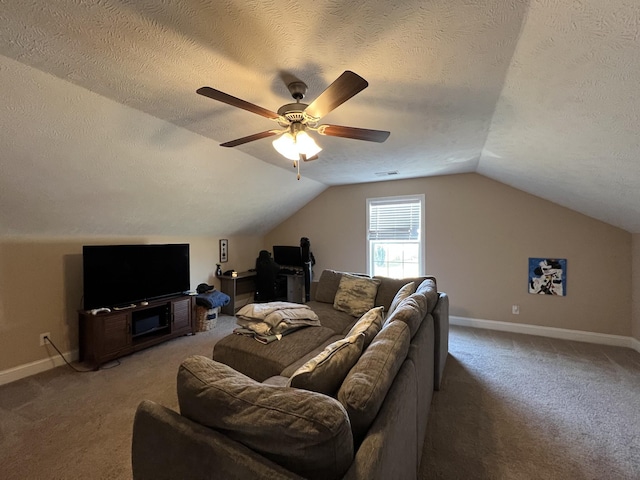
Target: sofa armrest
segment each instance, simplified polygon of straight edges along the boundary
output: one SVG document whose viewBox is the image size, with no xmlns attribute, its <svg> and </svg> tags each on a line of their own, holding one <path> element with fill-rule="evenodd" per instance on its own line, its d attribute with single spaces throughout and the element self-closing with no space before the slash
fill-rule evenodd
<svg viewBox="0 0 640 480">
<path fill-rule="evenodd" d="M 183 478 L 193 480 L 202 480 L 215 478 L 236 479 L 254 478 L 278 480 L 283 479 L 302 479 L 300 477 L 217 431 L 196 423 L 167 408 L 145 399 L 138 407 L 134 419 L 132 447 L 132 457 L 133 479 L 138 480 L 165 480 Z"/>
<path fill-rule="evenodd" d="M 434 390 L 439 390 L 441 383 L 444 369 L 448 354 L 449 324 L 449 296 L 445 293 L 439 291 L 439 296 L 438 301 L 433 312 L 434 321 L 435 345 L 435 361 L 434 384 Z"/>
</svg>

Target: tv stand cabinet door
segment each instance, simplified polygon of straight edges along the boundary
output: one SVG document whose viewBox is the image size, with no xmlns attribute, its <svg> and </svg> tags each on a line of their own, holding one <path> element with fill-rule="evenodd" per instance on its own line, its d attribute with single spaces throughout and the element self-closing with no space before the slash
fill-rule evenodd
<svg viewBox="0 0 640 480">
<path fill-rule="evenodd" d="M 173 300 L 171 305 L 172 323 L 172 333 L 178 334 L 183 333 L 192 333 L 192 302 L 191 297 L 181 299 Z"/>
<path fill-rule="evenodd" d="M 93 315 L 86 312 L 80 312 L 79 316 L 80 340 L 80 361 L 93 364 L 97 370 L 104 363 L 130 353 L 131 347 L 130 314 L 126 313 L 108 313 Z"/>
<path fill-rule="evenodd" d="M 100 364 L 108 359 L 116 358 L 124 354 L 128 353 L 131 347 L 131 336 L 130 317 L 129 313 L 121 313 L 114 315 L 110 315 L 102 317 L 102 345 L 100 357 Z"/>
</svg>

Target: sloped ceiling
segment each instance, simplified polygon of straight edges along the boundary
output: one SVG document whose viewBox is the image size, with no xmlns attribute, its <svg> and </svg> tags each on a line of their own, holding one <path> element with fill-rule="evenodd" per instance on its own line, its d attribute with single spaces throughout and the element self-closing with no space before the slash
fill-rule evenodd
<svg viewBox="0 0 640 480">
<path fill-rule="evenodd" d="M 312 1 L 102 0 L 98 2 L 25 0 L 0 1 L 0 86 L 4 92 L 0 112 L 1 168 L 0 189 L 0 234 L 89 235 L 212 234 L 264 233 L 331 185 L 475 171 L 633 232 L 640 232 L 640 170 L 636 166 L 640 150 L 637 132 L 640 104 L 634 88 L 640 72 L 638 54 L 640 11 L 635 2 L 621 0 L 568 2 L 548 0 Z M 219 143 L 273 128 L 269 120 L 195 94 L 197 88 L 207 85 L 272 110 L 292 101 L 286 88 L 287 79 L 301 79 L 309 86 L 306 102 L 314 99 L 345 70 L 353 70 L 369 81 L 369 87 L 325 117 L 327 123 L 392 131 L 385 144 L 329 137 L 316 138 L 323 149 L 320 160 L 303 164 L 299 182 L 290 163 L 278 155 L 267 138 L 232 149 L 218 147 Z"/>
</svg>

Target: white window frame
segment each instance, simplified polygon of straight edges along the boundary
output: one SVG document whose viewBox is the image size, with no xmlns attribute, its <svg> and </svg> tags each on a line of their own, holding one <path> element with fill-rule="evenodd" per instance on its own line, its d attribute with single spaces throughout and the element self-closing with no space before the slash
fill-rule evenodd
<svg viewBox="0 0 640 480">
<path fill-rule="evenodd" d="M 418 237 L 415 241 L 419 244 L 418 248 L 419 252 L 417 276 L 423 276 L 425 271 L 426 248 L 425 233 L 425 194 L 416 194 L 410 195 L 384 197 L 366 198 L 366 248 L 367 272 L 370 276 L 374 274 L 374 270 L 372 250 L 372 243 L 378 239 L 372 237 L 374 234 L 371 229 L 371 206 L 399 203 L 419 203 L 419 209 L 420 217 L 419 222 Z M 409 277 L 414 275 L 405 275 Z M 404 240 L 397 240 L 401 242 Z"/>
</svg>

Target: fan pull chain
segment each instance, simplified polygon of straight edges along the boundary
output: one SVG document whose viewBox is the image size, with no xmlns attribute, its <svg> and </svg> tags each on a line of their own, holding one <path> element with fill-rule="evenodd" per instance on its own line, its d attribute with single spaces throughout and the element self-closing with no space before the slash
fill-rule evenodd
<svg viewBox="0 0 640 480">
<path fill-rule="evenodd" d="M 301 177 L 300 172 L 300 161 L 294 160 L 293 163 L 293 167 L 296 168 L 297 168 L 297 180 L 300 180 Z"/>
</svg>

